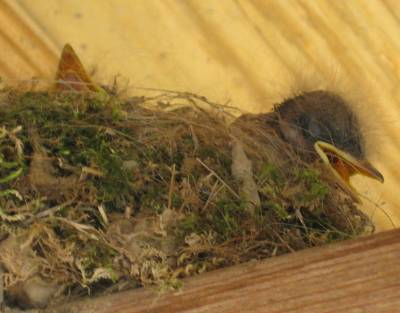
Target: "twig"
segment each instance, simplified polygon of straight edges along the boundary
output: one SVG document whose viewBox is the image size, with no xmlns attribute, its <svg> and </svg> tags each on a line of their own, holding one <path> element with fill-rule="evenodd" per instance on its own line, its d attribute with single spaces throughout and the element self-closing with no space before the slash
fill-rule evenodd
<svg viewBox="0 0 400 313">
<path fill-rule="evenodd" d="M 197 161 L 211 173 L 228 189 L 231 193 L 233 195 L 238 199 L 240 200 L 241 199 L 239 195 L 227 184 L 225 182 L 215 171 L 208 167 L 205 163 L 200 160 L 202 159 L 196 158 Z"/>
<path fill-rule="evenodd" d="M 210 196 L 208 198 L 205 204 L 201 210 L 201 212 L 204 212 L 207 208 L 210 203 L 215 197 L 222 189 L 225 186 L 220 186 L 217 191 L 218 184 L 218 180 L 213 186 L 211 190 Z"/>
<path fill-rule="evenodd" d="M 195 133 L 193 126 L 193 125 L 190 124 L 189 126 L 191 133 L 194 145 L 194 151 L 197 151 L 199 146 L 199 141 L 196 134 Z"/>
<path fill-rule="evenodd" d="M 25 227 L 26 226 L 32 224 L 34 220 L 35 220 L 47 217 L 52 216 L 59 211 L 68 205 L 72 203 L 75 199 L 71 200 L 70 200 L 63 203 L 50 208 L 40 212 L 34 216 L 33 216 L 24 222 Z"/>
<path fill-rule="evenodd" d="M 168 210 L 171 209 L 172 205 L 172 200 L 174 188 L 174 183 L 175 179 L 176 169 L 175 164 L 173 164 L 172 169 L 170 184 L 169 190 L 168 203 Z"/>
</svg>

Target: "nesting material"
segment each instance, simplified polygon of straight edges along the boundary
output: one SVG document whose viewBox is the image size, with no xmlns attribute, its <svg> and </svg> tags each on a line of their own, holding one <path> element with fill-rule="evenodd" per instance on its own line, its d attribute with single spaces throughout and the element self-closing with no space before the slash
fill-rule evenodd
<svg viewBox="0 0 400 313">
<path fill-rule="evenodd" d="M 181 278 L 243 262 L 277 256 L 285 253 L 359 236 L 374 231 L 370 221 L 329 179 L 322 178 L 319 164 L 305 164 L 273 131 L 269 132 L 243 120 L 233 122 L 238 112 L 193 94 L 169 92 L 134 98 L 123 98 L 101 88 L 81 92 L 76 90 L 22 91 L 5 88 L 0 93 L 0 260 L 6 301 L 26 308 L 47 306 L 51 299 L 58 301 L 66 297 L 108 293 L 128 288 L 155 285 L 160 291 L 182 288 Z"/>
</svg>

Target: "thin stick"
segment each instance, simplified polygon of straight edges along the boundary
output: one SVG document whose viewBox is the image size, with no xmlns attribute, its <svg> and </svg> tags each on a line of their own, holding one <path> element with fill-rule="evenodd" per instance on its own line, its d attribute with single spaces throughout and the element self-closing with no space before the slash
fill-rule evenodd
<svg viewBox="0 0 400 313">
<path fill-rule="evenodd" d="M 198 158 L 196 158 L 197 161 L 211 173 L 231 192 L 231 194 L 234 195 L 237 199 L 241 199 L 239 195 L 226 183 L 225 182 L 217 173 L 210 168 L 203 162 Z"/>
<path fill-rule="evenodd" d="M 218 180 L 213 186 L 211 190 L 210 196 L 208 198 L 204 206 L 201 210 L 201 212 L 204 212 L 207 208 L 210 203 L 222 189 L 225 186 L 220 186 L 217 191 L 218 184 Z"/>
<path fill-rule="evenodd" d="M 176 168 L 175 164 L 173 164 L 172 169 L 170 184 L 169 188 L 168 205 L 168 209 L 171 209 L 172 205 L 172 200 L 174 188 L 175 176 L 176 172 Z"/>
</svg>

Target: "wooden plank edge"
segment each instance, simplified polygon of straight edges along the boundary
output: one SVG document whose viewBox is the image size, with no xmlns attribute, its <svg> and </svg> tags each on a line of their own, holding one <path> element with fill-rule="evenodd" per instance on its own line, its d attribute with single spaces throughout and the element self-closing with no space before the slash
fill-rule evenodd
<svg viewBox="0 0 400 313">
<path fill-rule="evenodd" d="M 102 297 L 84 300 L 58 307 L 45 309 L 45 313 L 82 312 L 110 313 L 115 312 L 125 313 L 186 312 L 250 312 L 272 312 L 276 313 L 301 312 L 319 312 L 323 313 L 334 312 L 397 312 L 400 308 L 400 228 L 355 240 L 351 240 L 327 246 L 308 249 L 275 258 L 251 262 L 210 272 L 184 280 L 184 289 L 179 292 L 159 295 L 151 288 L 136 289 Z"/>
</svg>

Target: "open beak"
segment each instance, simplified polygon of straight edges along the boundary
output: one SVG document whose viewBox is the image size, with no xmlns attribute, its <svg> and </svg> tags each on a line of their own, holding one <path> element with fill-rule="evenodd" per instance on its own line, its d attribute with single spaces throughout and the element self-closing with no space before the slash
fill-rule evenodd
<svg viewBox="0 0 400 313">
<path fill-rule="evenodd" d="M 360 160 L 328 143 L 321 141 L 317 141 L 314 145 L 315 150 L 321 158 L 325 165 L 329 168 L 340 187 L 354 200 L 358 203 L 362 203 L 356 190 L 350 183 L 350 178 L 352 175 L 359 174 L 375 179 L 383 183 L 384 179 L 383 175 L 373 166 L 367 160 Z"/>
</svg>

